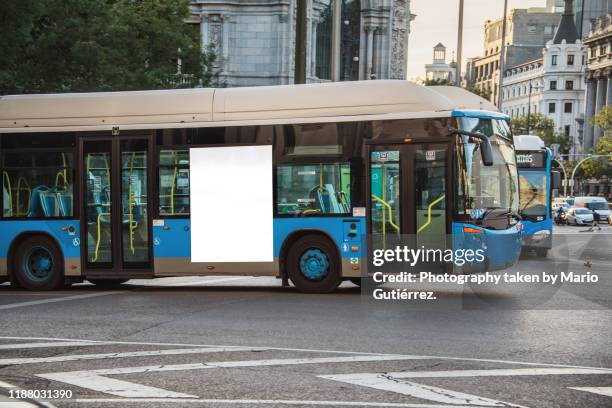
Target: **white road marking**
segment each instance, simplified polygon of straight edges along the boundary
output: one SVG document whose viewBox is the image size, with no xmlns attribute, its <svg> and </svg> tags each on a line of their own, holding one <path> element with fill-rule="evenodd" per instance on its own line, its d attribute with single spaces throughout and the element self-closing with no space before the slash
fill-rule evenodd
<svg viewBox="0 0 612 408">
<path fill-rule="evenodd" d="M 241 347 L 200 347 L 189 349 L 176 349 L 156 350 L 95 354 L 70 355 L 46 357 L 24 358 L 16 358 L 0 359 L 0 365 L 17 365 L 56 362 L 60 362 L 119 358 L 143 357 L 173 355 L 198 354 L 243 351 L 262 351 L 266 349 L 262 348 Z"/>
<path fill-rule="evenodd" d="M 118 368 L 37 374 L 36 376 L 55 381 L 62 382 L 76 386 L 126 398 L 172 398 L 195 397 L 190 395 L 178 393 L 162 389 L 142 385 L 126 381 L 108 378 L 103 376 L 114 375 L 159 372 L 222 368 L 235 368 L 269 366 L 336 363 L 407 360 L 416 358 L 412 356 L 394 356 L 375 355 L 369 356 L 326 357 L 312 358 L 277 359 L 238 361 L 228 361 L 186 364 L 128 367 Z"/>
<path fill-rule="evenodd" d="M 170 403 L 184 404 L 188 403 L 205 404 L 230 404 L 253 405 L 291 405 L 304 406 L 308 405 L 315 406 L 346 406 L 369 407 L 411 408 L 449 408 L 449 405 L 429 404 L 397 403 L 371 402 L 363 401 L 340 401 L 318 400 L 264 400 L 242 399 L 238 400 L 222 399 L 174 399 L 152 398 L 134 398 L 130 399 L 120 398 L 93 398 L 91 399 L 81 399 L 69 400 L 79 403 L 131 403 L 136 402 L 149 404 L 160 402 L 165 404 Z M 467 406 L 453 405 L 453 408 L 478 408 L 471 405 Z"/>
<path fill-rule="evenodd" d="M 318 377 L 375 389 L 392 392 L 437 403 L 457 405 L 472 405 L 490 407 L 519 406 L 500 401 L 486 398 L 442 388 L 405 381 L 400 380 L 385 374 L 374 374 L 369 374 L 323 375 Z"/>
<path fill-rule="evenodd" d="M 417 371 L 396 372 L 384 373 L 365 373 L 330 375 L 322 375 L 318 377 L 337 381 L 397 393 L 440 403 L 459 404 L 472 404 L 488 406 L 507 406 L 507 403 L 436 387 L 406 381 L 402 379 L 429 378 L 453 378 L 507 376 L 572 375 L 593 375 L 612 374 L 612 369 L 586 368 L 555 368 L 490 369 L 476 370 Z"/>
<path fill-rule="evenodd" d="M 239 277 L 223 278 L 207 280 L 201 280 L 190 282 L 177 282 L 165 285 L 159 285 L 162 286 L 180 286 L 197 285 L 204 284 L 219 283 L 246 279 L 251 278 L 250 276 L 248 277 Z"/>
<path fill-rule="evenodd" d="M 111 341 L 82 339 L 62 338 L 36 337 L 4 336 L 0 336 L 0 340 L 4 339 L 9 340 L 73 341 L 100 343 L 118 345 L 138 345 L 161 346 L 184 347 L 241 347 L 235 346 L 204 344 L 182 343 L 147 342 L 125 341 Z M 527 366 L 575 368 L 596 369 L 602 368 L 583 366 L 531 362 L 508 360 L 477 358 L 442 356 L 428 355 L 416 356 L 411 356 L 413 359 L 435 359 L 494 363 L 524 365 Z M 405 355 L 397 354 L 362 352 L 335 350 L 310 349 L 258 346 L 268 350 L 310 352 L 333 354 L 345 354 L 369 356 L 390 356 L 401 357 Z"/>
<path fill-rule="evenodd" d="M 0 350 L 24 349 L 39 348 L 71 347 L 84 346 L 107 345 L 108 343 L 97 342 L 79 341 L 62 341 L 58 342 L 47 342 L 29 343 L 7 344 L 0 344 Z"/>
<path fill-rule="evenodd" d="M 122 291 L 111 291 L 109 292 L 101 292 L 78 295 L 40 300 L 34 301 L 23 302 L 0 305 L 0 310 L 4 310 L 38 305 L 50 303 L 70 301 L 96 297 L 112 295 L 126 292 Z"/>
<path fill-rule="evenodd" d="M 588 392 L 600 395 L 612 397 L 612 387 L 568 387 L 569 389 Z"/>
<path fill-rule="evenodd" d="M 396 378 L 449 378 L 472 377 L 507 376 L 527 376 L 550 375 L 591 375 L 612 374 L 612 369 L 598 368 L 523 368 L 519 369 L 493 369 L 471 370 L 426 371 L 413 371 L 390 373 L 384 375 Z"/>
</svg>

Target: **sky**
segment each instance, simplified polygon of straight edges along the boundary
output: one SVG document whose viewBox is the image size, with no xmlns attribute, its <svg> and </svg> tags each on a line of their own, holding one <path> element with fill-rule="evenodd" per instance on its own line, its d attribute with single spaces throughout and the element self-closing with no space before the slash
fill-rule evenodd
<svg viewBox="0 0 612 408">
<path fill-rule="evenodd" d="M 412 24 L 412 29 L 409 40 L 408 61 L 408 79 L 425 78 L 425 64 L 431 63 L 433 58 L 433 48 L 439 41 L 447 47 L 447 57 L 450 62 L 451 52 L 457 48 L 457 33 L 459 0 L 411 0 L 411 12 L 417 15 Z M 503 10 L 504 0 L 465 0 L 463 42 L 463 67 L 467 58 L 482 55 L 483 51 L 484 29 L 484 21 L 503 17 Z M 508 10 L 515 8 L 542 7 L 546 6 L 546 0 L 508 0 Z"/>
</svg>

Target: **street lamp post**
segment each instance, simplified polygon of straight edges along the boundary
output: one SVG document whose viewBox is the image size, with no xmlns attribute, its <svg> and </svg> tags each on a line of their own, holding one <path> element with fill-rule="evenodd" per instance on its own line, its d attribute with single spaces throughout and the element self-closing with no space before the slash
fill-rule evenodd
<svg viewBox="0 0 612 408">
<path fill-rule="evenodd" d="M 532 81 L 530 78 L 529 82 L 529 86 L 528 103 L 527 123 L 527 134 L 530 134 L 531 106 L 532 85 Z"/>
<path fill-rule="evenodd" d="M 553 158 L 552 160 L 558 163 L 558 164 L 562 170 L 564 175 L 564 197 L 567 197 L 567 188 L 568 182 L 567 173 L 565 168 L 561 162 L 556 158 Z"/>
<path fill-rule="evenodd" d="M 572 190 L 569 192 L 573 192 L 574 182 L 574 177 L 577 170 L 580 166 L 583 163 L 591 159 L 604 157 L 611 158 L 612 158 L 612 154 L 604 154 L 602 155 L 590 155 L 586 157 L 577 163 L 572 172 L 571 176 L 571 180 L 570 182 Z"/>
</svg>

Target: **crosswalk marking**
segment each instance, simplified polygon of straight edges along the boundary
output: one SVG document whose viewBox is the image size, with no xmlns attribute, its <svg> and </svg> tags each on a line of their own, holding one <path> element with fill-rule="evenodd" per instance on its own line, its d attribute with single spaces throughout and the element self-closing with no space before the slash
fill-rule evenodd
<svg viewBox="0 0 612 408">
<path fill-rule="evenodd" d="M 420 356 L 401 356 L 376 355 L 370 356 L 321 357 L 315 358 L 274 359 L 262 360 L 230 361 L 169 365 L 144 366 L 91 370 L 37 374 L 39 377 L 105 393 L 122 397 L 153 398 L 159 397 L 174 398 L 195 397 L 190 395 L 178 393 L 162 389 L 142 385 L 126 381 L 104 377 L 110 375 L 192 370 L 220 368 L 233 368 L 314 364 L 404 360 L 420 359 Z"/>
<path fill-rule="evenodd" d="M 112 353 L 74 355 L 45 357 L 25 358 L 0 359 L 0 365 L 16 365 L 42 363 L 55 362 L 60 362 L 119 358 L 142 357 L 173 355 L 194 354 L 217 353 L 224 352 L 247 351 L 263 351 L 263 348 L 239 347 L 197 347 L 199 348 L 181 349 L 173 349 Z"/>
<path fill-rule="evenodd" d="M 392 392 L 440 403 L 457 404 L 473 404 L 485 406 L 517 406 L 508 403 L 489 399 L 442 388 L 405 381 L 405 379 L 430 378 L 456 378 L 477 377 L 518 376 L 567 375 L 599 375 L 612 374 L 612 369 L 594 368 L 562 368 L 555 367 L 551 368 L 488 369 L 474 370 L 411 371 L 401 372 L 344 374 L 332 375 L 320 375 L 321 378 Z"/>
<path fill-rule="evenodd" d="M 345 375 L 323 375 L 318 377 L 370 388 L 379 390 L 392 392 L 412 397 L 443 404 L 479 406 L 486 407 L 519 407 L 519 406 L 500 401 L 438 387 L 415 383 L 401 380 L 385 374 L 360 374 L 354 375 L 349 374 Z"/>
<path fill-rule="evenodd" d="M 447 404 L 396 403 L 390 402 L 344 401 L 322 400 L 273 400 L 251 399 L 238 399 L 234 400 L 228 399 L 190 399 L 186 398 L 176 399 L 152 398 L 80 398 L 73 401 L 80 404 L 93 403 L 93 404 L 108 403 L 118 403 L 122 404 L 138 402 L 143 404 L 160 403 L 166 404 L 171 403 L 175 403 L 182 406 L 191 403 L 199 405 L 207 404 L 248 405 L 246 406 L 261 405 L 269 405 L 280 406 L 285 405 L 308 406 L 338 406 L 394 408 L 450 408 Z M 472 405 L 453 405 L 452 408 L 480 408 Z"/>
<path fill-rule="evenodd" d="M 588 392 L 596 394 L 605 396 L 612 397 L 612 387 L 568 387 L 569 389 Z"/>
</svg>

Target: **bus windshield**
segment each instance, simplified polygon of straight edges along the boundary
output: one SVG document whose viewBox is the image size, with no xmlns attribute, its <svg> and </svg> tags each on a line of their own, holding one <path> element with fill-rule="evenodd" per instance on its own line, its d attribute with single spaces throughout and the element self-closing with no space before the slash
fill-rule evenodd
<svg viewBox="0 0 612 408">
<path fill-rule="evenodd" d="M 542 170 L 521 170 L 519 175 L 520 195 L 520 207 L 521 215 L 528 218 L 535 217 L 545 217 L 547 204 L 546 184 L 547 184 L 546 172 L 543 168 Z"/>
<path fill-rule="evenodd" d="M 519 201 L 517 171 L 513 144 L 512 144 L 510 130 L 506 121 L 493 119 L 471 118 L 460 118 L 460 126 L 462 130 L 481 133 L 489 137 L 492 146 L 494 162 L 492 166 L 485 166 L 481 158 L 480 143 L 467 136 L 461 135 L 461 142 L 458 154 L 459 172 L 458 188 L 459 206 L 459 211 L 463 210 L 473 220 L 480 218 L 489 210 L 498 209 L 505 209 L 510 214 L 518 213 Z"/>
</svg>

